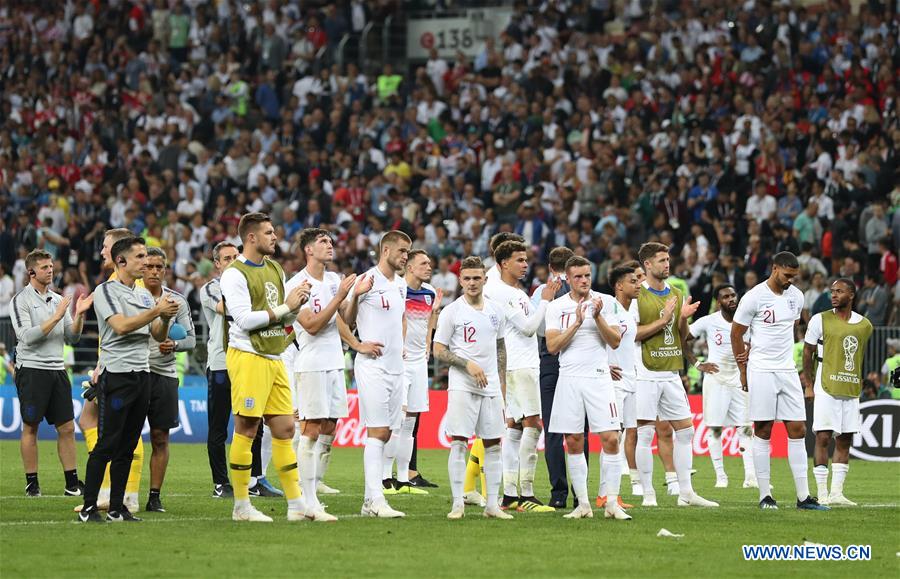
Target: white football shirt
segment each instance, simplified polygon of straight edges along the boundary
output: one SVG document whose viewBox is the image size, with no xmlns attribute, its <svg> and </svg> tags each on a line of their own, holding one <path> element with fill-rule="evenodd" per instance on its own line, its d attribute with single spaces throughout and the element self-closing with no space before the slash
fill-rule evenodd
<svg viewBox="0 0 900 579">
<path fill-rule="evenodd" d="M 696 338 L 705 338 L 709 354 L 707 362 L 716 363 L 719 368 L 719 377 L 731 379 L 738 376 L 738 368 L 732 351 L 730 335 L 732 324 L 723 317 L 721 311 L 702 317 L 689 326 L 689 333 Z"/>
<path fill-rule="evenodd" d="M 794 331 L 794 324 L 800 317 L 804 301 L 803 293 L 793 285 L 779 295 L 774 293 L 764 281 L 748 291 L 741 300 L 734 317 L 734 321 L 749 328 L 753 336 L 748 365 L 748 369 L 768 371 L 796 371 L 793 359 Z"/>
<path fill-rule="evenodd" d="M 434 341 L 443 344 L 454 354 L 478 364 L 484 372 L 488 380 L 488 385 L 484 388 L 480 388 L 465 370 L 454 366 L 450 367 L 448 379 L 448 390 L 465 391 L 486 396 L 496 396 L 501 395 L 497 353 L 497 341 L 506 334 L 506 322 L 503 306 L 485 297 L 483 310 L 477 310 L 467 303 L 465 296 L 461 296 L 440 312 Z"/>
<path fill-rule="evenodd" d="M 484 291 L 485 296 L 501 305 L 506 311 L 507 322 L 505 338 L 507 353 L 507 371 L 529 368 L 539 368 L 540 364 L 539 352 L 536 331 L 545 314 L 547 302 L 542 300 L 535 309 L 526 293 L 522 289 L 508 285 L 499 278 L 487 282 Z"/>
<path fill-rule="evenodd" d="M 637 324 L 633 315 L 630 310 L 626 310 L 620 302 L 614 299 L 609 310 L 605 315 L 607 322 L 614 327 L 618 327 L 622 338 L 619 347 L 614 349 L 608 346 L 606 349 L 610 364 L 620 367 L 624 375 L 631 378 L 636 378 L 636 356 L 635 340 L 637 329 Z M 604 309 L 606 309 L 606 299 L 604 298 Z M 632 300 L 632 305 L 636 304 L 636 300 Z"/>
<path fill-rule="evenodd" d="M 296 372 L 308 372 L 344 369 L 343 348 L 337 324 L 338 313 L 335 313 L 325 326 L 315 336 L 306 332 L 298 322 L 294 323 L 298 351 L 294 358 L 292 370 Z M 326 271 L 322 280 L 315 279 L 305 267 L 285 284 L 286 293 L 306 281 L 311 285 L 309 300 L 301 307 L 301 311 L 307 310 L 317 314 L 327 307 L 337 294 L 341 279 L 337 273 Z"/>
<path fill-rule="evenodd" d="M 364 342 L 378 342 L 383 344 L 382 356 L 375 358 L 367 356 L 356 356 L 356 371 L 374 370 L 393 375 L 402 374 L 404 369 L 403 360 L 403 321 L 407 286 L 404 278 L 396 273 L 393 280 L 388 280 L 376 266 L 363 275 L 374 276 L 374 286 L 358 300 L 357 328 L 359 339 Z"/>
<path fill-rule="evenodd" d="M 559 353 L 560 376 L 579 377 L 596 377 L 609 374 L 609 364 L 606 345 L 593 318 L 594 307 L 590 299 L 600 297 L 603 302 L 601 315 L 607 316 L 615 299 L 611 296 L 591 291 L 589 298 L 581 305 L 584 309 L 584 321 L 569 344 Z M 575 322 L 577 304 L 569 293 L 550 303 L 547 309 L 545 326 L 547 331 L 553 330 L 564 331 Z"/>
<path fill-rule="evenodd" d="M 432 285 L 423 282 L 419 290 L 407 287 L 405 306 L 406 310 L 406 321 L 407 325 L 405 342 L 406 356 L 406 362 L 415 362 L 424 360 L 426 356 L 428 322 L 435 306 L 436 290 Z"/>
</svg>

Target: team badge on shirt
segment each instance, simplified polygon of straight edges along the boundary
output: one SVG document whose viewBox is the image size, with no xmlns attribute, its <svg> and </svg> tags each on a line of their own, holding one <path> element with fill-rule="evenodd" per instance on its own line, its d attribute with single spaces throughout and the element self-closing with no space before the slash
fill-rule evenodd
<svg viewBox="0 0 900 579">
<path fill-rule="evenodd" d="M 426 305 L 431 306 L 433 301 L 432 296 L 427 294 L 425 295 L 424 296 L 424 300 L 426 304 Z"/>
<path fill-rule="evenodd" d="M 144 306 L 148 308 L 152 307 L 152 300 L 150 296 L 145 294 L 141 294 L 142 301 Z"/>
<path fill-rule="evenodd" d="M 336 296 L 338 289 L 337 285 L 333 284 L 330 284 L 329 287 L 332 297 Z"/>
<path fill-rule="evenodd" d="M 498 330 L 500 324 L 499 319 L 495 314 L 491 314 L 490 317 L 490 321 L 492 325 L 492 327 L 496 330 Z"/>
<path fill-rule="evenodd" d="M 249 398 L 245 398 L 244 403 L 245 409 L 250 410 L 254 409 L 255 403 L 255 399 L 251 397 L 247 397 Z"/>
</svg>

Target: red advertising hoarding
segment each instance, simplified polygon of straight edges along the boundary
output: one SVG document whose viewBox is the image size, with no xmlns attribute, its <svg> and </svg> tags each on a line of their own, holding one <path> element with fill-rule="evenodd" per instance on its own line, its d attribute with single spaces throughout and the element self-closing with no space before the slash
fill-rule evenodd
<svg viewBox="0 0 900 579">
<path fill-rule="evenodd" d="M 447 391 L 430 391 L 430 411 L 422 415 L 418 435 L 418 447 L 425 449 L 450 449 L 450 440 L 444 430 L 444 422 L 447 406 Z M 338 421 L 334 445 L 341 446 L 362 446 L 365 438 L 365 429 L 359 420 L 358 396 L 355 391 L 348 392 L 349 417 Z M 695 455 L 708 455 L 708 447 L 707 443 L 708 431 L 703 421 L 702 396 L 692 394 L 689 398 L 695 430 L 693 449 Z M 772 452 L 774 457 L 787 457 L 787 443 L 786 432 L 779 422 L 773 429 L 772 438 Z M 723 448 L 725 456 L 740 456 L 735 428 L 725 428 L 723 434 Z M 601 447 L 599 439 L 596 435 L 591 435 L 590 445 L 591 451 L 598 451 Z M 539 443 L 539 449 L 543 449 L 543 435 Z M 654 452 L 656 447 L 654 439 Z"/>
</svg>

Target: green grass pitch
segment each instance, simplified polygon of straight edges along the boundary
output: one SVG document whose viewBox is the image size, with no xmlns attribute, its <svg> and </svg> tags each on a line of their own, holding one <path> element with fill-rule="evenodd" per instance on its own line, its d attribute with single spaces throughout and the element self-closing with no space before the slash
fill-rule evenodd
<svg viewBox="0 0 900 579">
<path fill-rule="evenodd" d="M 845 493 L 861 507 L 823 512 L 800 512 L 793 508 L 793 485 L 786 459 L 773 459 L 774 493 L 782 508 L 778 511 L 758 511 L 756 490 L 741 490 L 742 468 L 739 459 L 725 459 L 732 484 L 728 490 L 713 489 L 714 477 L 708 457 L 696 457 L 695 487 L 702 495 L 720 502 L 722 508 L 706 510 L 675 507 L 675 498 L 659 494 L 659 509 L 632 508 L 633 522 L 606 521 L 599 510 L 591 520 L 564 520 L 562 514 L 517 513 L 514 521 L 485 520 L 477 507 L 468 507 L 466 519 L 452 523 L 444 518 L 450 507 L 445 451 L 420 452 L 421 472 L 441 486 L 428 496 L 391 497 L 391 505 L 408 513 L 405 520 L 377 520 L 358 517 L 363 492 L 362 452 L 355 449 L 335 449 L 326 482 L 344 492 L 327 500 L 330 512 L 342 518 L 337 524 L 286 523 L 283 499 L 255 499 L 255 505 L 275 518 L 275 524 L 240 524 L 230 521 L 231 501 L 212 499 L 205 445 L 174 445 L 163 497 L 167 514 L 143 513 L 144 524 L 76 525 L 72 509 L 80 500 L 62 496 L 63 482 L 53 442 L 40 442 L 42 499 L 26 499 L 17 442 L 0 442 L 0 577 L 257 577 L 288 576 L 362 577 L 717 577 L 730 576 L 899 577 L 900 569 L 900 464 L 853 461 Z M 872 546 L 871 562 L 745 562 L 741 554 L 742 544 L 799 544 L 805 539 L 829 545 L 867 544 Z M 537 495 L 547 498 L 546 470 L 539 464 Z M 596 492 L 598 478 L 597 457 L 591 456 L 590 490 Z M 656 537 L 660 528 L 686 535 L 682 540 Z M 145 464 L 141 501 L 146 502 L 150 464 Z M 84 445 L 79 442 L 80 474 L 84 469 Z M 657 462 L 658 489 L 663 475 Z"/>
</svg>

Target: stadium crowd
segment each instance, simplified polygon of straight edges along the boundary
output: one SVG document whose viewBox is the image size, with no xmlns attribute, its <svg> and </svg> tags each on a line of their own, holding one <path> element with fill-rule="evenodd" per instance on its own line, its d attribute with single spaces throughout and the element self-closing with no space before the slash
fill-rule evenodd
<svg viewBox="0 0 900 579">
<path fill-rule="evenodd" d="M 214 274 L 209 250 L 223 239 L 239 244 L 237 222 L 244 212 L 270 213 L 279 235 L 279 260 L 290 274 L 304 267 L 296 242 L 304 226 L 326 227 L 334 233 L 340 270 L 359 273 L 372 266 L 381 233 L 401 229 L 437 261 L 433 282 L 449 304 L 458 294 L 458 266 L 465 255 L 488 257 L 488 239 L 500 230 L 523 234 L 536 262 L 528 278 L 534 287 L 546 280 L 548 251 L 563 244 L 592 261 L 598 285 L 613 266 L 634 256 L 639 243 L 654 239 L 673 246 L 673 271 L 684 288 L 710 312 L 713 287 L 728 280 L 741 293 L 766 277 L 772 254 L 787 249 L 800 256 L 806 317 L 829 308 L 828 279 L 841 275 L 858 282 L 858 309 L 877 327 L 900 322 L 897 248 L 900 244 L 899 133 L 896 77 L 900 67 L 897 8 L 892 3 L 832 1 L 812 9 L 792 1 L 628 2 L 614 14 L 612 2 L 517 1 L 512 19 L 498 37 L 486 39 L 476 57 L 440 58 L 435 51 L 427 62 L 362 71 L 355 62 L 334 65 L 339 40 L 403 8 L 402 2 L 353 0 L 330 3 L 285 1 L 121 0 L 104 3 L 78 0 L 64 3 L 11 1 L 0 9 L 0 324 L 8 322 L 10 297 L 28 282 L 23 256 L 39 246 L 55 257 L 56 287 L 73 298 L 91 291 L 101 281 L 100 252 L 105 229 L 126 227 L 169 255 L 169 286 L 185 294 L 199 319 L 199 290 Z M 602 30 L 617 15 L 626 29 L 615 37 Z"/>
</svg>

